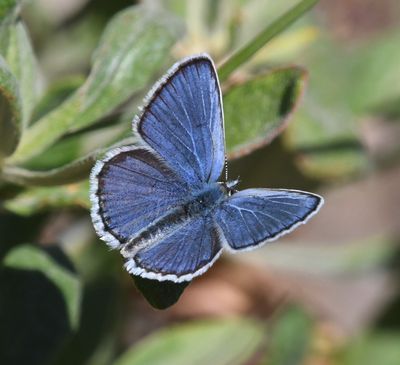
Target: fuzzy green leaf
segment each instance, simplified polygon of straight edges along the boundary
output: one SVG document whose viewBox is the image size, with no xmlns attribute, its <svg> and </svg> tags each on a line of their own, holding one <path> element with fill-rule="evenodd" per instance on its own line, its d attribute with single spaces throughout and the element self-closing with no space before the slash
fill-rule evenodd
<svg viewBox="0 0 400 365">
<path fill-rule="evenodd" d="M 18 81 L 22 102 L 22 129 L 26 126 L 30 118 L 33 109 L 40 95 L 40 89 L 39 72 L 37 63 L 28 34 L 23 23 L 19 22 L 9 28 L 9 36 L 8 47 L 6 56 L 6 60 L 12 72 Z"/>
<path fill-rule="evenodd" d="M 0 24 L 9 20 L 9 17 L 14 15 L 15 14 L 18 7 L 22 1 L 20 0 L 2 0 L 0 3 Z"/>
<path fill-rule="evenodd" d="M 387 34 L 383 37 L 376 40 L 372 40 L 360 49 L 357 49 L 351 57 L 353 58 L 351 70 L 351 82 L 348 83 L 348 100 L 355 112 L 360 113 L 368 112 L 392 100 L 400 97 L 400 64 L 398 61 L 400 57 L 400 49 L 399 45 L 400 33 L 398 30 L 395 32 Z"/>
<path fill-rule="evenodd" d="M 21 103 L 20 96 L 16 79 L 7 66 L 3 58 L 0 55 L 0 161 L 2 157 L 8 156 L 14 151 L 17 146 L 20 136 L 21 110 Z"/>
<path fill-rule="evenodd" d="M 392 239 L 387 236 L 375 236 L 359 240 L 351 240 L 343 242 L 337 242 L 328 246 L 323 242 L 319 243 L 315 242 L 309 243 L 296 242 L 296 245 L 277 245 L 272 249 L 246 255 L 246 258 L 250 264 L 272 268 L 283 271 L 289 270 L 323 276 L 348 275 L 358 275 L 376 270 L 389 263 L 391 258 L 395 255 L 396 249 Z"/>
<path fill-rule="evenodd" d="M 34 365 L 48 363 L 49 359 L 55 354 L 65 339 L 78 325 L 80 310 L 81 286 L 70 262 L 60 249 L 56 247 L 44 249 L 30 245 L 23 245 L 15 247 L 9 251 L 3 260 L 0 269 L 0 293 L 1 297 L 0 318 L 2 329 L 0 336 L 0 363 L 5 364 L 21 364 L 28 363 Z M 28 351 L 20 351 L 21 347 Z"/>
<path fill-rule="evenodd" d="M 58 168 L 74 162 L 85 156 L 93 155 L 97 156 L 107 149 L 124 145 L 136 143 L 136 138 L 132 136 L 132 120 L 137 110 L 137 104 L 142 102 L 142 97 L 135 97 L 124 109 L 102 120 L 94 126 L 66 136 L 42 153 L 34 157 L 23 164 L 24 167 L 30 170 L 36 170 L 47 171 Z M 56 100 L 50 98 L 49 104 L 43 103 L 42 108 L 51 107 L 52 101 L 56 102 Z M 44 109 L 38 108 L 36 112 L 40 113 Z"/>
<path fill-rule="evenodd" d="M 108 146 L 126 145 L 126 141 L 130 141 L 133 145 L 136 141 L 134 137 L 127 138 L 127 136 L 132 136 L 131 125 L 130 121 L 126 123 L 113 125 L 110 121 L 106 127 L 83 131 L 79 133 L 70 135 L 62 139 L 56 144 L 51 146 L 44 152 L 23 164 L 22 167 L 34 171 L 48 171 L 66 166 L 90 155 L 97 156 Z"/>
<path fill-rule="evenodd" d="M 360 173 L 368 168 L 369 162 L 364 149 L 358 138 L 354 117 L 337 107 L 334 109 L 320 105 L 313 96 L 309 96 L 296 115 L 294 122 L 290 125 L 285 134 L 287 145 L 298 154 L 297 163 L 304 173 L 311 177 L 324 180 L 337 179 L 343 179 Z"/>
<path fill-rule="evenodd" d="M 377 331 L 376 333 L 364 336 L 352 341 L 349 345 L 347 345 L 338 357 L 338 363 L 345 365 L 356 365 L 360 364 L 367 365 L 373 365 L 377 364 L 388 365 L 397 365 L 400 361 L 400 346 L 399 348 L 400 338 L 398 332 L 382 332 Z"/>
<path fill-rule="evenodd" d="M 273 329 L 271 329 L 272 332 L 268 346 L 268 351 L 264 365 L 299 365 L 303 363 L 309 347 L 312 335 L 312 321 L 304 312 L 296 308 L 291 308 L 279 318 Z"/>
<path fill-rule="evenodd" d="M 255 323 L 244 319 L 230 319 L 228 320 L 202 321 L 190 323 L 160 331 L 145 339 L 140 343 L 129 350 L 116 361 L 114 365 L 185 365 L 189 364 L 194 365 L 212 364 L 217 365 L 236 365 L 243 364 L 251 358 L 263 340 L 263 328 Z"/>
<path fill-rule="evenodd" d="M 72 273 L 61 266 L 47 254 L 34 246 L 26 245 L 21 245 L 10 251 L 4 259 L 3 264 L 7 267 L 24 270 L 36 270 L 41 272 L 47 277 L 56 285 L 63 295 L 67 308 L 71 327 L 76 328 L 79 318 L 79 311 L 81 290 L 78 278 Z"/>
<path fill-rule="evenodd" d="M 178 37 L 180 28 L 175 19 L 168 14 L 143 5 L 130 7 L 116 15 L 108 25 L 101 39 L 100 44 L 93 56 L 93 64 L 92 69 L 85 83 L 67 100 L 59 107 L 35 123 L 24 135 L 19 148 L 11 159 L 13 163 L 24 161 L 38 154 L 51 145 L 66 133 L 81 129 L 94 123 L 111 112 L 129 97 L 146 87 L 163 65 L 167 58 L 171 47 Z"/>
<path fill-rule="evenodd" d="M 13 166 L 4 166 L 3 171 L 3 177 L 6 181 L 21 185 L 42 186 L 49 186 L 69 184 L 83 179 L 88 177 L 91 168 L 96 160 L 96 158 L 100 151 L 95 152 L 64 166 L 47 171 L 35 171 Z"/>
<path fill-rule="evenodd" d="M 0 54 L 4 57 L 6 56 L 9 41 L 9 37 L 12 26 L 13 27 L 19 12 L 21 6 L 22 0 L 2 0 L 0 3 Z"/>
<path fill-rule="evenodd" d="M 109 267 L 103 272 L 99 273 L 93 278 L 89 282 L 85 282 L 84 293 L 82 300 L 81 309 L 82 314 L 78 330 L 71 336 L 66 344 L 58 354 L 55 360 L 52 364 L 63 365 L 79 364 L 106 365 L 111 364 L 118 345 L 117 336 L 117 332 L 120 328 L 121 320 L 121 281 L 114 276 L 110 275 Z M 99 258 L 92 255 L 89 261 L 89 267 L 98 264 L 93 262 Z M 110 252 L 105 250 L 108 257 L 112 256 Z M 93 243 L 91 246 L 102 246 Z M 117 267 L 121 270 L 121 264 Z"/>
<path fill-rule="evenodd" d="M 80 206 L 88 210 L 90 206 L 88 194 L 89 188 L 87 181 L 81 183 L 51 187 L 35 187 L 24 191 L 15 197 L 6 201 L 3 206 L 10 211 L 20 215 L 24 215 L 28 216 L 37 212 L 42 211 L 47 209 L 74 206 Z"/>
<path fill-rule="evenodd" d="M 21 185 L 44 186 L 64 185 L 82 180 L 88 177 L 91 169 L 99 156 L 105 153 L 106 149 L 103 148 L 97 149 L 89 153 L 85 156 L 60 167 L 45 171 L 34 171 L 14 166 L 5 165 L 2 172 L 4 180 Z M 131 145 L 135 142 L 135 139 L 132 138 L 121 141 L 112 147 L 117 147 Z"/>
<path fill-rule="evenodd" d="M 50 86 L 46 91 L 46 92 L 38 102 L 35 107 L 31 119 L 31 124 L 39 120 L 54 109 L 61 105 L 65 100 L 69 97 L 83 84 L 85 80 L 83 76 L 78 75 L 74 75 L 60 80 Z"/>
<path fill-rule="evenodd" d="M 231 88 L 224 96 L 224 103 L 226 127 L 226 140 L 229 158 L 235 158 L 244 156 L 272 141 L 275 137 L 279 135 L 286 126 L 294 109 L 297 105 L 305 84 L 306 73 L 303 69 L 296 67 L 289 67 L 272 71 Z"/>
</svg>

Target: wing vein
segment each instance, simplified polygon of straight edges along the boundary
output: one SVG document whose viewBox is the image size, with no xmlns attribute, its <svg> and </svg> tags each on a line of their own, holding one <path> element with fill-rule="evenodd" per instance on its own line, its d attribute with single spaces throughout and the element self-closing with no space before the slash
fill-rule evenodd
<svg viewBox="0 0 400 365">
<path fill-rule="evenodd" d="M 175 139 L 178 142 L 183 146 L 191 153 L 193 154 L 193 153 L 189 147 L 168 127 L 170 126 L 165 125 L 165 127 L 169 132 Z M 153 117 L 157 120 L 159 124 L 161 123 L 157 116 L 152 112 L 150 110 L 149 113 L 153 115 Z M 157 128 L 154 129 L 161 134 L 163 133 Z M 172 144 L 175 146 L 176 148 L 176 144 Z"/>
<path fill-rule="evenodd" d="M 278 219 L 266 213 L 262 212 L 258 210 L 254 210 L 254 211 L 254 212 L 259 214 L 270 218 L 276 221 L 277 222 L 281 223 L 282 222 Z M 251 210 L 245 208 L 234 206 L 236 205 L 226 204 L 228 205 L 235 209 L 247 211 L 252 212 L 253 210 Z"/>
<path fill-rule="evenodd" d="M 194 154 L 198 163 L 198 166 L 201 166 L 201 161 L 200 163 L 199 157 L 197 151 L 195 142 L 193 138 L 193 127 L 191 122 L 191 118 L 189 116 L 185 106 L 179 98 L 178 97 L 179 103 L 179 104 L 183 110 L 188 122 L 188 124 L 190 127 L 191 134 L 191 138 Z M 172 82 L 170 85 L 174 90 L 177 95 L 178 93 Z M 204 180 L 203 175 L 200 179 L 200 181 L 203 181 Z M 177 100 L 173 94 L 169 94 L 172 95 L 175 101 Z"/>
<path fill-rule="evenodd" d="M 185 88 L 190 91 L 189 92 L 192 101 L 193 107 L 198 105 L 197 104 L 192 91 L 190 87 L 186 87 L 191 84 L 190 83 L 185 72 L 188 70 L 184 69 L 182 71 L 183 78 L 185 79 L 186 83 Z M 203 132 L 202 123 L 203 125 L 203 120 L 197 121 L 195 119 L 194 123 L 199 123 L 200 125 L 199 129 L 202 137 L 201 140 L 203 147 L 205 153 L 207 154 L 204 135 Z M 206 175 L 206 174 L 203 168 L 203 165 L 200 163 L 199 166 L 203 178 L 203 180 Z M 200 162 L 200 158 L 198 154 L 197 145 L 195 145 L 195 153 L 197 157 L 198 162 Z M 201 90 L 201 87 L 198 88 Z"/>
<path fill-rule="evenodd" d="M 176 159 L 175 162 L 182 170 L 187 172 L 187 171 L 184 166 L 182 166 Z M 147 135 L 147 137 L 154 145 L 158 145 L 151 137 Z M 185 159 L 189 164 L 190 166 L 190 162 L 187 158 L 185 154 L 183 154 L 183 156 Z M 195 169 L 193 170 L 197 176 L 197 178 L 198 176 L 201 182 L 201 179 L 199 175 L 198 174 L 198 173 Z"/>
<path fill-rule="evenodd" d="M 171 114 L 178 123 L 182 129 L 186 132 L 189 138 L 191 137 L 191 135 L 190 133 L 185 126 L 184 126 L 176 115 L 171 108 L 169 108 L 167 103 L 164 99 L 160 93 L 159 97 L 160 99 L 166 107 L 167 108 L 167 112 L 164 108 L 163 111 L 164 112 L 171 113 Z"/>
<path fill-rule="evenodd" d="M 239 211 L 241 218 L 244 223 L 244 225 L 245 225 L 248 232 L 253 241 L 253 242 L 257 242 L 256 238 L 255 240 L 252 232 L 253 231 L 251 231 L 249 226 L 248 226 L 247 222 L 244 217 L 242 213 L 242 210 L 239 209 Z"/>
</svg>

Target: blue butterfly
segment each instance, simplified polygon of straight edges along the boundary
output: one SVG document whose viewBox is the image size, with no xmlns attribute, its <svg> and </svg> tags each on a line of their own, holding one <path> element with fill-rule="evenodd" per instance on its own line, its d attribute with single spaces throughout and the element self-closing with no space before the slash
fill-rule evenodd
<svg viewBox="0 0 400 365">
<path fill-rule="evenodd" d="M 249 250 L 279 238 L 305 222 L 318 211 L 323 203 L 323 197 L 303 191 L 276 189 L 249 189 L 238 192 L 235 188 L 236 182 L 218 181 L 225 167 L 225 154 L 224 125 L 221 92 L 214 64 L 209 55 L 201 54 L 177 62 L 154 87 L 146 98 L 141 114 L 134 119 L 133 128 L 140 140 L 140 145 L 118 148 L 109 151 L 103 160 L 97 162 L 91 173 L 91 214 L 96 232 L 109 246 L 120 251 L 126 260 L 125 267 L 129 273 L 149 279 L 178 282 L 189 281 L 208 270 L 221 254 L 224 248 L 233 252 Z"/>
</svg>

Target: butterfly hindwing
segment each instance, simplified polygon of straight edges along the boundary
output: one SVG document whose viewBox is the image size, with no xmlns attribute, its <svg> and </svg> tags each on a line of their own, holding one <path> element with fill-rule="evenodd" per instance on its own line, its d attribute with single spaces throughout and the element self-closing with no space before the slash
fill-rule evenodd
<svg viewBox="0 0 400 365">
<path fill-rule="evenodd" d="M 130 273 L 151 279 L 164 280 L 170 280 L 176 282 L 188 281 L 201 274 L 207 270 L 220 255 L 222 248 L 219 234 L 211 218 L 209 217 L 199 216 L 186 222 L 169 234 L 162 237 L 153 245 L 141 249 L 132 257 L 126 262 L 126 268 Z"/>
<path fill-rule="evenodd" d="M 225 156 L 222 105 L 218 78 L 212 61 L 206 54 L 186 59 L 173 66 L 164 78 L 156 85 L 148 98 L 147 105 L 143 108 L 142 113 L 136 120 L 137 131 L 146 144 L 156 151 L 184 181 L 188 182 L 193 187 L 201 187 L 203 182 L 217 181 L 223 169 Z"/>
<path fill-rule="evenodd" d="M 181 205 L 188 193 L 188 186 L 180 180 L 174 172 L 152 152 L 143 148 L 125 147 L 110 151 L 104 160 L 98 162 L 92 172 L 91 183 L 92 218 L 97 232 L 111 247 L 116 248 L 129 242 L 140 232 L 145 229 L 157 219 L 167 214 L 177 206 Z"/>
<path fill-rule="evenodd" d="M 304 223 L 313 215 L 318 211 L 323 201 L 321 197 L 317 195 L 305 192 L 293 190 L 275 189 L 247 189 L 234 194 L 221 204 L 215 213 L 215 219 L 228 246 L 226 247 L 235 251 L 255 248 L 266 242 L 274 240 L 291 231 L 300 224 Z"/>
</svg>

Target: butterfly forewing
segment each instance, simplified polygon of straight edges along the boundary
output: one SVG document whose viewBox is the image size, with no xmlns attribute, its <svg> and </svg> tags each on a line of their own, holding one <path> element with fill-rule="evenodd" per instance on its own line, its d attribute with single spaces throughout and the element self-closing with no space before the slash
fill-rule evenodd
<svg viewBox="0 0 400 365">
<path fill-rule="evenodd" d="M 223 169 L 225 156 L 222 107 L 220 91 L 217 75 L 211 59 L 205 55 L 187 59 L 173 67 L 154 89 L 148 99 L 148 104 L 144 107 L 141 115 L 137 119 L 137 131 L 144 141 L 161 156 L 181 178 L 193 187 L 201 187 L 204 182 L 217 181 Z"/>
<path fill-rule="evenodd" d="M 322 198 L 317 195 L 300 191 L 277 189 L 247 189 L 234 194 L 221 204 L 221 205 L 215 212 L 215 219 L 229 248 L 233 250 L 243 250 L 255 248 L 266 242 L 274 240 L 291 231 L 300 224 L 304 223 L 313 215 L 317 212 L 322 203 Z"/>
<path fill-rule="evenodd" d="M 187 184 L 181 181 L 175 173 L 152 152 L 142 148 L 125 147 L 111 151 L 105 159 L 97 163 L 92 173 L 92 192 L 91 196 L 92 204 L 92 217 L 97 232 L 111 247 L 118 247 L 129 242 L 156 220 L 170 213 L 174 208 L 183 204 L 189 190 Z"/>
</svg>

